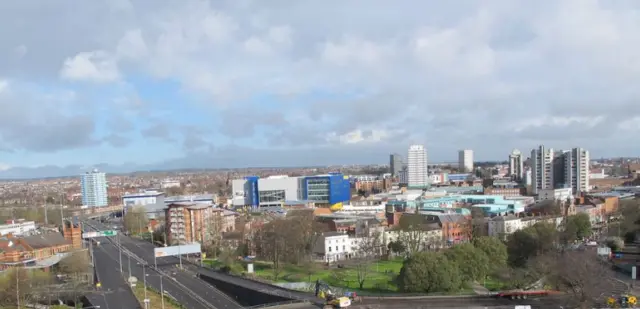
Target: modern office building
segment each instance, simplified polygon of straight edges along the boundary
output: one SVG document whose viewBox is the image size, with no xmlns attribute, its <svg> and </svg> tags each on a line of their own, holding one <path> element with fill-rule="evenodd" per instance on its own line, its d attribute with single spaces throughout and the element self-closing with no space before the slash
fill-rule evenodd
<svg viewBox="0 0 640 309">
<path fill-rule="evenodd" d="M 542 145 L 532 151 L 532 194 L 538 194 L 543 190 L 569 188 L 573 188 L 573 194 L 578 195 L 589 191 L 589 152 L 581 148 L 576 148 L 566 151 L 555 151 L 552 149 L 546 149 Z"/>
<path fill-rule="evenodd" d="M 232 181 L 232 191 L 233 193 L 232 202 L 234 206 L 246 206 L 259 207 L 280 206 L 287 201 L 306 200 L 314 202 L 317 205 L 322 204 L 326 204 L 337 207 L 342 203 L 350 200 L 350 181 L 348 177 L 340 173 L 331 173 L 326 175 L 308 176 L 301 177 L 273 176 L 262 178 L 251 176 L 240 179 L 236 179 Z"/>
<path fill-rule="evenodd" d="M 514 149 L 509 156 L 509 169 L 508 173 L 512 180 L 518 181 L 522 181 L 524 177 L 524 162 L 522 153 L 518 149 Z"/>
<path fill-rule="evenodd" d="M 106 177 L 105 173 L 102 173 L 95 169 L 91 172 L 88 172 L 82 176 L 81 181 L 81 186 L 82 198 L 83 206 L 94 207 L 100 207 L 108 205 L 107 193 L 107 184 Z"/>
<path fill-rule="evenodd" d="M 458 167 L 460 172 L 463 173 L 469 172 L 473 171 L 474 165 L 473 151 L 468 149 L 464 149 L 466 150 L 460 150 L 458 156 Z"/>
<path fill-rule="evenodd" d="M 425 147 L 422 145 L 411 145 L 408 150 L 408 170 L 407 175 L 409 188 L 424 188 L 428 187 L 429 183 L 428 171 L 427 162 L 427 153 Z"/>
<path fill-rule="evenodd" d="M 393 177 L 398 177 L 403 167 L 403 162 L 402 158 L 400 154 L 395 153 L 390 155 L 390 173 L 391 173 Z"/>
</svg>

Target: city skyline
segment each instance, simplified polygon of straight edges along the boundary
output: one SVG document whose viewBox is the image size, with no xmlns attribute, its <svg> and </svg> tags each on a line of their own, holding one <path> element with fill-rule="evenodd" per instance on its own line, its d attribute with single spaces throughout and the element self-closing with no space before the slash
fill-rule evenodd
<svg viewBox="0 0 640 309">
<path fill-rule="evenodd" d="M 614 6 L 602 1 L 497 1 L 460 4 L 435 1 L 390 3 L 378 0 L 368 1 L 366 6 L 336 1 L 275 8 L 258 1 L 208 1 L 200 0 L 140 2 L 100 0 L 50 6 L 44 1 L 13 1 L 0 3 L 0 29 L 13 29 L 4 33 L 0 52 L 0 172 L 22 167 L 77 165 L 88 169 L 102 162 L 122 170 L 270 166 L 296 166 L 387 162 L 389 153 L 401 152 L 410 144 L 425 144 L 432 162 L 455 160 L 455 152 L 463 148 L 473 149 L 476 161 L 504 159 L 510 149 L 528 149 L 544 143 L 550 147 L 585 147 L 594 158 L 638 155 L 638 149 L 625 138 L 640 133 L 637 83 L 640 79 L 636 55 L 640 42 L 636 34 L 640 24 L 632 15 L 640 10 L 640 2 L 627 2 Z M 331 15 L 332 25 L 316 22 Z M 404 14 L 388 14 L 401 7 Z M 19 168 L 8 174 L 20 175 Z"/>
</svg>

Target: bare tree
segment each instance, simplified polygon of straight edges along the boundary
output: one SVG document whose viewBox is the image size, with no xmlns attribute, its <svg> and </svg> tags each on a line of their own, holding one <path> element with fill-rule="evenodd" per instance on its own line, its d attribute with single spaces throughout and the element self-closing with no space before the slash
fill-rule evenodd
<svg viewBox="0 0 640 309">
<path fill-rule="evenodd" d="M 357 250 L 356 254 L 358 259 L 353 268 L 356 274 L 356 278 L 360 289 L 363 289 L 365 283 L 372 271 L 372 264 L 380 258 L 384 249 L 384 244 L 382 240 L 382 234 L 376 231 L 359 238 L 357 246 Z"/>
<path fill-rule="evenodd" d="M 290 251 L 289 245 L 287 241 L 290 235 L 289 220 L 281 219 L 276 219 L 264 225 L 261 232 L 257 236 L 255 240 L 257 253 L 262 258 L 272 262 L 273 279 L 277 280 L 282 271 L 287 260 L 287 256 Z"/>
<path fill-rule="evenodd" d="M 584 308 L 592 308 L 598 304 L 602 304 L 607 295 L 617 283 L 613 276 L 612 270 L 594 256 L 587 255 L 583 252 L 575 251 L 566 251 L 564 252 L 551 252 L 538 257 L 532 261 L 532 265 L 538 274 L 544 277 L 546 282 L 555 288 L 563 291 L 570 295 L 568 301 L 568 305 Z"/>
<path fill-rule="evenodd" d="M 63 259 L 59 262 L 58 266 L 61 272 L 68 275 L 72 276 L 76 280 L 85 275 L 89 272 L 89 258 L 88 251 L 84 250 L 79 251 L 75 251 L 69 256 Z"/>
<path fill-rule="evenodd" d="M 419 215 L 407 214 L 401 217 L 397 230 L 398 238 L 406 247 L 406 254 L 410 255 L 421 250 L 424 246 L 428 234 L 423 216 Z"/>
<path fill-rule="evenodd" d="M 144 207 L 136 207 L 128 210 L 124 218 L 124 226 L 127 231 L 131 233 L 140 233 L 144 232 L 148 222 L 148 218 Z"/>
</svg>

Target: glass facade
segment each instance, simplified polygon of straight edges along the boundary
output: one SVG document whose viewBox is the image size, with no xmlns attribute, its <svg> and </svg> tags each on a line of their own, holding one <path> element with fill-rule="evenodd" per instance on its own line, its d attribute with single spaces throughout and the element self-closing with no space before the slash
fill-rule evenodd
<svg viewBox="0 0 640 309">
<path fill-rule="evenodd" d="M 307 183 L 306 190 L 307 200 L 314 201 L 327 202 L 329 199 L 329 177 L 323 177 L 321 178 L 308 178 Z"/>
<path fill-rule="evenodd" d="M 285 200 L 285 190 L 270 190 L 266 191 L 259 191 L 259 200 L 261 203 L 278 202 L 284 202 Z"/>
</svg>

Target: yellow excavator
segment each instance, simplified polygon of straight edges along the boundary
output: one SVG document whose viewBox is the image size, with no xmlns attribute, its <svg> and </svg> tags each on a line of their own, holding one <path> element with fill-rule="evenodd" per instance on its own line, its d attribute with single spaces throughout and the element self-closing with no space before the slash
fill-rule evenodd
<svg viewBox="0 0 640 309">
<path fill-rule="evenodd" d="M 323 309 L 346 308 L 351 305 L 351 298 L 346 296 L 338 297 L 333 294 L 327 284 L 317 279 L 315 287 L 315 296 L 324 299 L 325 301 Z"/>
<path fill-rule="evenodd" d="M 632 308 L 636 306 L 638 301 L 636 297 L 632 295 L 622 295 L 618 298 L 613 297 L 609 297 L 607 301 L 607 305 L 611 308 Z"/>
</svg>

